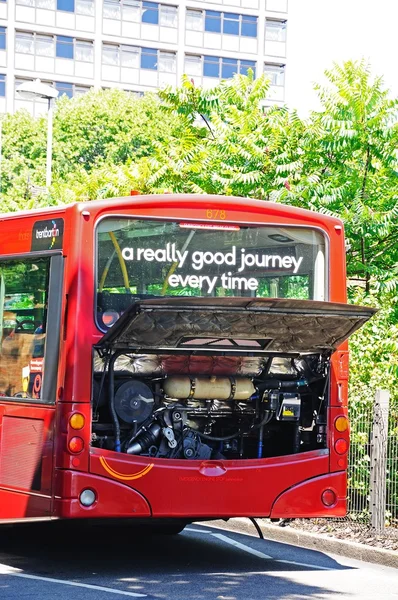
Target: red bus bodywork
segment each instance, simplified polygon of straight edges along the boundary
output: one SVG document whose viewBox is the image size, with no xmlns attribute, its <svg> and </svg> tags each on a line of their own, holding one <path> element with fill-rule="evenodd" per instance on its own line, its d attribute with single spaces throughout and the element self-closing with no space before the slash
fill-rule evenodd
<svg viewBox="0 0 398 600">
<path fill-rule="evenodd" d="M 107 216 L 209 223 L 219 223 L 219 211 L 223 211 L 222 223 L 314 227 L 325 235 L 327 242 L 328 301 L 336 303 L 346 303 L 345 249 L 343 227 L 339 220 L 312 212 L 268 202 L 228 197 L 183 195 L 163 195 L 112 199 L 1 216 L 0 222 L 0 258 L 5 259 L 37 255 L 37 250 L 32 251 L 32 237 L 36 221 L 64 220 L 62 249 L 48 249 L 44 254 L 58 256 L 63 265 L 63 274 L 59 272 L 58 327 L 46 335 L 53 336 L 57 361 L 52 403 L 40 403 L 22 398 L 1 398 L 0 407 L 0 519 L 43 518 L 134 517 L 177 518 L 186 520 L 243 516 L 260 516 L 276 518 L 324 516 L 343 516 L 346 511 L 346 482 L 347 452 L 337 453 L 334 441 L 343 438 L 348 443 L 348 430 L 340 434 L 333 425 L 338 417 L 347 415 L 348 349 L 344 341 L 331 356 L 330 389 L 326 447 L 308 452 L 259 459 L 235 460 L 190 460 L 153 458 L 122 453 L 91 446 L 91 408 L 93 348 L 103 337 L 93 318 L 95 298 L 95 228 L 98 221 Z M 77 412 L 85 417 L 85 425 L 77 431 L 70 427 L 69 417 Z M 81 492 L 87 489 L 95 492 L 95 502 L 86 508 L 79 500 Z M 78 453 L 70 452 L 68 444 L 76 435 L 83 440 L 84 448 Z M 33 488 L 32 483 L 40 462 L 40 483 Z M 332 490 L 332 502 L 323 492 Z"/>
</svg>

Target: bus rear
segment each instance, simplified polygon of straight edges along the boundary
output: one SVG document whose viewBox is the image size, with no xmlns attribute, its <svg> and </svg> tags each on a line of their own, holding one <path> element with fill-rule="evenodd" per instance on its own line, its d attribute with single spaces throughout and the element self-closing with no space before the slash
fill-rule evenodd
<svg viewBox="0 0 398 600">
<path fill-rule="evenodd" d="M 93 244 L 85 259 L 95 269 L 94 281 L 86 280 L 85 306 L 89 308 L 96 333 L 87 373 L 91 371 L 91 405 L 68 404 L 68 418 L 81 411 L 91 426 L 90 441 L 69 426 L 67 439 L 78 466 L 89 444 L 88 473 L 71 472 L 69 485 L 78 491 L 75 502 L 63 501 L 60 510 L 66 516 L 132 516 L 186 519 L 241 516 L 297 517 L 344 515 L 346 508 L 346 473 L 349 438 L 347 414 L 347 337 L 369 318 L 371 311 L 346 305 L 343 231 L 340 221 L 309 212 L 267 203 L 214 197 L 144 197 L 86 206 L 87 218 L 81 222 Z"/>
</svg>

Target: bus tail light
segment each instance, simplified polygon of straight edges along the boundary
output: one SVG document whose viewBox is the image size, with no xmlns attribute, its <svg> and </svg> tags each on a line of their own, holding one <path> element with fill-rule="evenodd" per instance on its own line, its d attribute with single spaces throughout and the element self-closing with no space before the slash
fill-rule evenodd
<svg viewBox="0 0 398 600">
<path fill-rule="evenodd" d="M 84 446 L 84 442 L 82 438 L 78 437 L 72 437 L 69 442 L 68 444 L 68 448 L 71 453 L 75 454 L 79 453 L 83 450 Z"/>
<path fill-rule="evenodd" d="M 322 502 L 325 506 L 330 507 L 336 504 L 337 498 L 335 492 L 331 489 L 327 489 L 322 493 L 321 498 Z"/>
<path fill-rule="evenodd" d="M 336 430 L 340 433 L 343 433 L 347 431 L 349 427 L 349 422 L 346 416 L 338 416 L 335 421 L 334 425 Z"/>
<path fill-rule="evenodd" d="M 342 438 L 340 438 L 335 442 L 334 447 L 337 454 L 342 455 L 347 453 L 349 448 L 348 441 Z"/>
<path fill-rule="evenodd" d="M 74 413 L 70 416 L 69 421 L 70 427 L 75 430 L 80 430 L 84 427 L 85 423 L 85 418 L 83 414 L 79 413 Z"/>
</svg>

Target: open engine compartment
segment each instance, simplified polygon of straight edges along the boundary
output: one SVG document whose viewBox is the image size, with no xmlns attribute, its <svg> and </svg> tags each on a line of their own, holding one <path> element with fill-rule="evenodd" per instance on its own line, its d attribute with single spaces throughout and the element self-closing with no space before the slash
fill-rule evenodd
<svg viewBox="0 0 398 600">
<path fill-rule="evenodd" d="M 266 298 L 173 298 L 137 299 L 94 348 L 92 410 L 93 414 L 92 445 L 130 454 L 170 459 L 240 459 L 273 457 L 327 447 L 327 407 L 329 402 L 330 358 L 335 349 L 373 314 L 373 309 L 336 303 Z"/>
<path fill-rule="evenodd" d="M 294 357 L 271 355 L 267 356 L 167 355 L 123 353 L 108 359 L 96 355 L 94 361 L 93 423 L 92 442 L 95 446 L 118 450 L 133 455 L 142 455 L 160 458 L 207 459 L 242 459 L 278 456 L 326 447 L 326 420 L 328 396 L 329 355 L 313 354 Z"/>
</svg>

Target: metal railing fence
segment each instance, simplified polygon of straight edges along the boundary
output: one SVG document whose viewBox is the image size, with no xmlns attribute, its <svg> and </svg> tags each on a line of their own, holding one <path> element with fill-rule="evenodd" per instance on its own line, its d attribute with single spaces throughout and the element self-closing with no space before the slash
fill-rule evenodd
<svg viewBox="0 0 398 600">
<path fill-rule="evenodd" d="M 348 510 L 346 520 L 352 523 L 374 530 L 379 534 L 384 534 L 398 536 L 398 406 L 389 406 L 389 393 L 380 389 L 372 401 L 350 407 L 351 435 L 351 441 L 348 472 Z"/>
</svg>

